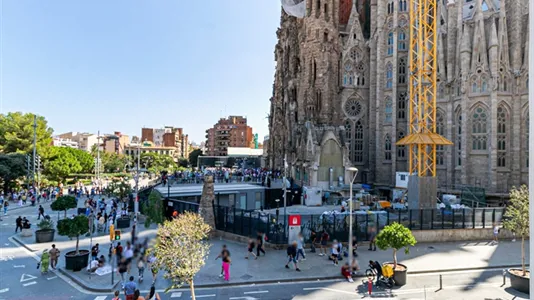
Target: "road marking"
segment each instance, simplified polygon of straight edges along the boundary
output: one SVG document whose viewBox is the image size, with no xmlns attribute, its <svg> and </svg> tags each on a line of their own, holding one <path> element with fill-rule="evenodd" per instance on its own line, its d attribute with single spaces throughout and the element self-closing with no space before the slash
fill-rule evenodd
<svg viewBox="0 0 534 300">
<path fill-rule="evenodd" d="M 9 288 L 5 288 L 1 290 L 0 289 L 0 293 L 4 293 L 9 291 Z"/>
<path fill-rule="evenodd" d="M 24 287 L 31 285 L 37 284 L 37 282 L 35 281 L 34 281 L 27 283 L 23 284 Z"/>
<path fill-rule="evenodd" d="M 196 295 L 196 298 L 201 298 L 210 297 L 214 297 L 217 295 L 213 294 L 209 294 L 211 295 Z"/>
<path fill-rule="evenodd" d="M 98 296 L 93 300 L 105 300 L 107 297 L 108 296 Z"/>
<path fill-rule="evenodd" d="M 270 291 L 252 291 L 248 292 L 244 292 L 244 294 L 256 294 L 267 293 Z"/>
<path fill-rule="evenodd" d="M 14 268 L 25 268 L 25 265 L 14 265 Z"/>
<path fill-rule="evenodd" d="M 171 298 L 175 298 L 180 297 L 182 296 L 182 292 L 175 292 L 171 294 Z"/>
<path fill-rule="evenodd" d="M 228 299 L 233 300 L 242 299 L 247 300 L 258 300 L 258 298 L 255 298 L 248 296 L 244 297 L 232 297 Z"/>
<path fill-rule="evenodd" d="M 353 295 L 358 295 L 357 293 L 340 290 L 328 288 L 318 287 L 316 288 L 304 288 L 302 289 L 306 291 L 309 290 L 322 290 L 334 292 L 343 293 Z"/>
<path fill-rule="evenodd" d="M 57 276 L 55 276 L 47 278 L 47 280 L 51 280 L 57 278 Z M 104 297 L 104 299 L 105 299 L 105 298 Z"/>
<path fill-rule="evenodd" d="M 25 274 L 24 273 L 21 277 L 20 282 L 23 282 L 35 279 L 37 278 L 36 276 Z"/>
</svg>

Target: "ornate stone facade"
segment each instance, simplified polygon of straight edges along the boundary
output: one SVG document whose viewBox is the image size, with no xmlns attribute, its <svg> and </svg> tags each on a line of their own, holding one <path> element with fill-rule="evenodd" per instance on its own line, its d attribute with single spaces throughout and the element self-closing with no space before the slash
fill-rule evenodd
<svg viewBox="0 0 534 300">
<path fill-rule="evenodd" d="M 312 185 L 324 182 L 326 172 L 320 168 L 334 168 L 336 177 L 343 174 L 341 167 L 353 165 L 360 169 L 357 181 L 393 187 L 396 172 L 407 170 L 408 150 L 394 144 L 408 133 L 409 105 L 408 96 L 409 0 L 307 0 L 307 16 L 299 20 L 282 12 L 275 54 L 277 63 L 270 114 L 269 167 L 282 168 L 285 155 L 291 174 L 297 179 Z M 437 154 L 439 187 L 445 190 L 462 185 L 478 185 L 490 192 L 507 192 L 511 187 L 528 182 L 528 0 L 440 0 L 438 10 L 438 92 L 437 131 L 456 144 L 450 147 L 439 148 Z M 343 149 L 337 151 L 330 141 Z"/>
</svg>

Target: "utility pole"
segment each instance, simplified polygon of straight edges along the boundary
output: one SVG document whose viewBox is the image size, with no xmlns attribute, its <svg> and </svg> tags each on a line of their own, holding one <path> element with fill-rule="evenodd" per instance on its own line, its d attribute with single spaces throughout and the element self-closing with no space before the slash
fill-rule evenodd
<svg viewBox="0 0 534 300">
<path fill-rule="evenodd" d="M 287 187 L 286 183 L 287 159 L 287 154 L 285 154 L 284 159 L 284 163 L 283 182 L 283 190 L 284 196 L 283 194 L 284 214 L 284 232 L 288 233 L 287 232 L 287 203 L 286 199 Z"/>
<path fill-rule="evenodd" d="M 33 142 L 33 168 L 32 181 L 32 185 L 34 188 L 35 190 L 36 186 L 35 187 L 36 180 L 35 176 L 36 172 L 36 137 L 37 121 L 37 117 L 34 113 L 34 122 L 33 127 L 34 131 Z"/>
<path fill-rule="evenodd" d="M 40 187 L 41 171 L 41 159 L 39 155 L 38 154 L 36 158 L 37 162 L 37 187 Z"/>
<path fill-rule="evenodd" d="M 97 152 L 97 171 L 96 178 L 97 176 L 97 181 L 100 182 L 100 162 L 100 131 L 98 131 L 97 134 L 97 145 L 98 143 Z"/>
<path fill-rule="evenodd" d="M 29 186 L 30 181 L 31 167 L 31 159 L 30 154 L 27 154 L 26 157 L 27 167 L 26 165 L 27 171 L 27 175 L 26 177 L 28 182 L 27 182 L 28 184 L 28 188 Z"/>
<path fill-rule="evenodd" d="M 135 180 L 135 184 L 134 205 L 134 225 L 137 225 L 137 221 L 139 210 L 139 204 L 138 200 L 139 196 L 138 197 L 139 189 L 139 177 L 140 157 L 141 144 L 139 143 L 138 142 L 137 153 L 137 163 Z M 137 229 L 137 226 L 134 227 Z M 135 231 L 133 234 L 135 235 Z"/>
<path fill-rule="evenodd" d="M 530 233 L 534 232 L 534 163 L 530 162 L 529 165 L 529 207 L 530 229 Z M 530 4 L 529 7 L 530 12 L 529 15 L 529 22 L 531 30 L 529 31 L 530 37 L 530 41 L 532 41 L 534 37 L 534 30 L 532 30 L 534 23 L 534 5 Z M 529 115 L 532 116 L 534 115 L 534 93 L 529 93 Z M 530 54 L 529 65 L 530 69 L 534 68 L 533 49 L 529 48 Z M 530 247 L 529 252 L 531 259 L 534 254 L 534 239 L 530 239 L 529 242 Z M 529 138 L 529 154 L 534 150 L 534 138 Z M 534 132 L 534 122 L 531 120 L 529 123 L 529 132 Z M 533 91 L 534 87 L 534 81 L 528 81 L 530 91 Z M 534 280 L 529 280 L 529 286 L 530 290 L 534 289 Z M 530 294 L 530 299 L 533 299 L 533 294 Z"/>
</svg>

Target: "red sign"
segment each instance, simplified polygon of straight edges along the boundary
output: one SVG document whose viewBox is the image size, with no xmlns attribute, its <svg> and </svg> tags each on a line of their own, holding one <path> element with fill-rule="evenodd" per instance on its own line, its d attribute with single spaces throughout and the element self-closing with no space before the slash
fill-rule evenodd
<svg viewBox="0 0 534 300">
<path fill-rule="evenodd" d="M 290 215 L 289 218 L 289 226 L 300 226 L 301 224 L 301 216 L 299 215 Z"/>
</svg>

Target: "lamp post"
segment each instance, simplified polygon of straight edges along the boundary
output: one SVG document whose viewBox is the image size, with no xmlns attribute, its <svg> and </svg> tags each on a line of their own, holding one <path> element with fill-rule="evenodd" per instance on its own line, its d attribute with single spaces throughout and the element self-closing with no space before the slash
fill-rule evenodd
<svg viewBox="0 0 534 300">
<path fill-rule="evenodd" d="M 353 210 L 353 184 L 356 178 L 358 173 L 358 169 L 354 167 L 350 167 L 346 169 L 354 176 L 351 176 L 350 186 L 349 190 L 350 194 L 349 203 L 349 268 L 350 272 L 352 272 L 353 250 L 352 240 L 353 238 L 353 214 L 352 216 Z"/>
</svg>

